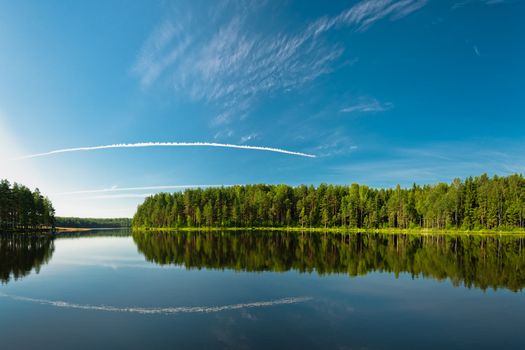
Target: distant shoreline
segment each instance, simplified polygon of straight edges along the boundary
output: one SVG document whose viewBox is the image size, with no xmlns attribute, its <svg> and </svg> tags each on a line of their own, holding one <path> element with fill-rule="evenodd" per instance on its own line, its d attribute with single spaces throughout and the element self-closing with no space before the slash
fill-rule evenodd
<svg viewBox="0 0 525 350">
<path fill-rule="evenodd" d="M 382 234 L 401 234 L 428 235 L 434 234 L 439 235 L 502 235 L 525 236 L 525 229 L 503 230 L 472 230 L 450 229 L 437 229 L 415 228 L 408 229 L 388 228 L 369 229 L 359 228 L 329 227 L 325 228 L 319 227 L 188 227 L 170 228 L 140 227 L 131 227 L 135 231 L 158 231 L 165 232 L 188 231 L 202 231 L 207 232 L 230 231 L 270 231 L 293 232 L 309 232 L 324 233 L 347 234 L 367 233 Z"/>
<path fill-rule="evenodd" d="M 107 228 L 101 227 L 92 227 L 94 228 L 86 227 L 57 227 L 54 232 L 74 232 L 93 231 L 114 230 L 123 229 L 127 229 L 131 227 L 105 227 Z"/>
<path fill-rule="evenodd" d="M 4 233 L 15 234 L 49 234 L 49 235 L 65 233 L 87 232 L 96 231 L 107 231 L 116 230 L 131 229 L 131 227 L 117 227 L 99 228 L 79 227 L 81 228 L 73 227 L 55 227 L 54 229 L 50 228 L 34 229 L 30 229 L 0 230 L 0 234 Z"/>
</svg>

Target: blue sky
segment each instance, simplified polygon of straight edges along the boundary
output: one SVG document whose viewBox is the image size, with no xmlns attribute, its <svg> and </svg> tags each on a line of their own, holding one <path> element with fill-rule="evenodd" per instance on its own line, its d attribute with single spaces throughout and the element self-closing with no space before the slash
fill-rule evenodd
<svg viewBox="0 0 525 350">
<path fill-rule="evenodd" d="M 485 172 L 502 175 L 525 171 L 525 65 L 525 0 L 426 1 L 422 0 L 363 1 L 95 1 L 83 2 L 51 1 L 4 1 L 0 3 L 0 177 L 42 189 L 52 200 L 59 215 L 107 217 L 130 216 L 146 195 L 163 190 L 177 190 L 171 186 L 264 183 L 310 184 L 359 182 L 378 187 L 445 181 Z M 63 153 L 24 159 L 19 157 L 63 149 L 140 142 L 206 142 L 276 148 L 315 155 L 315 158 L 256 150 L 209 147 L 173 147 L 115 148 Z"/>
</svg>

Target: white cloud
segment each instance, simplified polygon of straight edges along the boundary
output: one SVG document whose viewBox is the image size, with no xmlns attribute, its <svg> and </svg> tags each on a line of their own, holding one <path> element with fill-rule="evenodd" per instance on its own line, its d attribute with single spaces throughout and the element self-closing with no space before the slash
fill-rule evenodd
<svg viewBox="0 0 525 350">
<path fill-rule="evenodd" d="M 448 182 L 457 177 L 463 178 L 469 176 L 475 176 L 484 173 L 503 175 L 525 172 L 525 157 L 520 152 L 511 150 L 519 150 L 523 148 L 523 141 L 519 142 L 504 140 L 491 139 L 480 142 L 450 142 L 439 144 L 432 144 L 422 145 L 415 148 L 399 148 L 388 150 L 380 150 L 384 155 L 376 160 L 354 161 L 346 165 L 339 165 L 331 168 L 336 174 L 346 174 L 350 177 L 349 181 L 364 183 L 369 185 L 390 187 L 398 183 L 404 186 L 410 186 L 414 182 L 421 184 L 443 181 Z M 486 148 L 487 144 L 491 144 L 491 148 Z"/>
<path fill-rule="evenodd" d="M 426 4 L 426 0 L 364 0 L 332 17 L 323 16 L 291 34 L 272 30 L 253 30 L 251 23 L 260 16 L 260 4 L 256 8 L 237 3 L 221 4 L 214 17 L 204 23 L 193 15 L 168 19 L 155 30 L 143 46 L 133 69 L 144 87 L 164 77 L 179 94 L 196 101 L 203 101 L 213 106 L 218 111 L 212 123 L 216 125 L 226 124 L 246 116 L 261 94 L 296 89 L 337 68 L 333 65 L 342 57 L 345 50 L 340 44 L 328 42 L 322 35 L 333 29 L 346 27 L 356 31 L 364 31 L 378 21 L 384 19 L 397 20 L 421 8 Z"/>
<path fill-rule="evenodd" d="M 258 136 L 258 134 L 256 133 L 252 133 L 241 137 L 240 142 L 243 144 L 249 141 L 256 139 Z"/>
<path fill-rule="evenodd" d="M 344 156 L 356 151 L 358 147 L 347 134 L 344 130 L 339 130 L 335 129 L 337 130 L 328 131 L 316 136 L 321 140 L 321 143 L 312 150 L 319 157 Z"/>
<path fill-rule="evenodd" d="M 393 104 L 389 102 L 381 103 L 375 99 L 365 99 L 367 100 L 362 100 L 354 104 L 341 109 L 340 111 L 346 113 L 351 113 L 358 112 L 362 113 L 373 112 L 383 112 L 389 110 L 393 108 Z"/>
<path fill-rule="evenodd" d="M 170 21 L 164 21 L 154 32 L 149 38 L 144 45 L 139 56 L 133 71 L 140 75 L 142 85 L 146 87 L 155 81 L 164 71 L 168 67 L 175 62 L 191 43 L 192 39 L 184 31 L 181 23 L 174 23 Z M 169 46 L 172 40 L 177 37 L 177 46 Z"/>
<path fill-rule="evenodd" d="M 229 138 L 233 136 L 235 134 L 234 130 L 227 128 L 228 129 L 221 130 L 215 133 L 214 138 L 215 139 L 225 138 Z"/>
<path fill-rule="evenodd" d="M 464 0 L 456 2 L 452 6 L 452 10 L 460 9 L 461 8 L 472 3 L 479 3 L 487 5 L 493 5 L 502 4 L 506 2 L 505 0 Z"/>
</svg>

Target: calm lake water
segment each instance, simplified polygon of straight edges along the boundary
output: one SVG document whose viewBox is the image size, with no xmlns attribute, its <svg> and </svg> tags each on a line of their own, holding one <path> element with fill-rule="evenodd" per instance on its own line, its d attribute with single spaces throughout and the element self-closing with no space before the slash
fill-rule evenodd
<svg viewBox="0 0 525 350">
<path fill-rule="evenodd" d="M 405 236 L 401 235 L 237 232 L 233 233 L 136 233 L 108 231 L 100 233 L 57 238 L 16 237 L 3 235 L 0 239 L 0 349 L 110 349 L 212 349 L 216 348 L 263 349 L 287 348 L 360 349 L 414 348 L 437 349 L 472 348 L 525 349 L 525 294 L 525 239 L 506 237 Z"/>
</svg>

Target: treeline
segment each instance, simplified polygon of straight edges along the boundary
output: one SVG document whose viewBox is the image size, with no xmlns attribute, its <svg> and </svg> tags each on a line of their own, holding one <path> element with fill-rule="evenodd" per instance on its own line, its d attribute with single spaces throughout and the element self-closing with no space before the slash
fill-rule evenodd
<svg viewBox="0 0 525 350">
<path fill-rule="evenodd" d="M 391 228 L 459 228 L 469 230 L 476 229 L 521 228 L 525 227 L 525 180 L 522 175 L 511 175 L 507 177 L 489 177 L 485 174 L 477 177 L 469 177 L 463 181 L 456 179 L 450 184 L 444 183 L 420 186 L 415 184 L 410 188 L 377 189 L 357 184 L 346 186 L 321 184 L 317 187 L 303 185 L 296 187 L 284 185 L 253 185 L 200 189 L 189 189 L 183 192 L 171 193 L 161 193 L 148 197 L 138 208 L 133 220 L 133 227 L 200 227 L 204 226 L 229 227 L 274 227 L 287 226 L 310 227 Z"/>
<path fill-rule="evenodd" d="M 116 228 L 131 227 L 131 218 L 89 218 L 67 217 L 56 217 L 56 227 L 81 228 Z"/>
<path fill-rule="evenodd" d="M 302 272 L 324 274 L 344 273 L 353 276 L 363 275 L 377 271 L 393 273 L 397 276 L 402 273 L 441 280 L 448 279 L 456 286 L 476 287 L 484 290 L 488 288 L 506 288 L 516 292 L 525 288 L 525 253 L 525 238 L 518 236 L 449 235 L 353 234 L 322 234 L 309 232 L 285 234 L 250 230 L 231 232 L 190 231 L 176 233 L 135 230 L 132 235 L 138 249 L 148 260 L 161 265 L 183 265 L 187 268 L 230 269 L 238 271 L 267 271 L 282 272 L 292 270 Z"/>
<path fill-rule="evenodd" d="M 55 249 L 53 237 L 48 235 L 4 234 L 0 236 L 0 280 L 1 284 L 5 284 L 13 280 L 17 280 L 28 275 L 33 271 L 39 273 L 41 267 L 50 261 Z"/>
<path fill-rule="evenodd" d="M 5 230 L 22 230 L 51 228 L 55 226 L 55 211 L 50 200 L 41 194 L 39 190 L 32 191 L 25 186 L 15 183 L 12 185 L 6 180 L 0 180 L 0 229 Z"/>
</svg>

